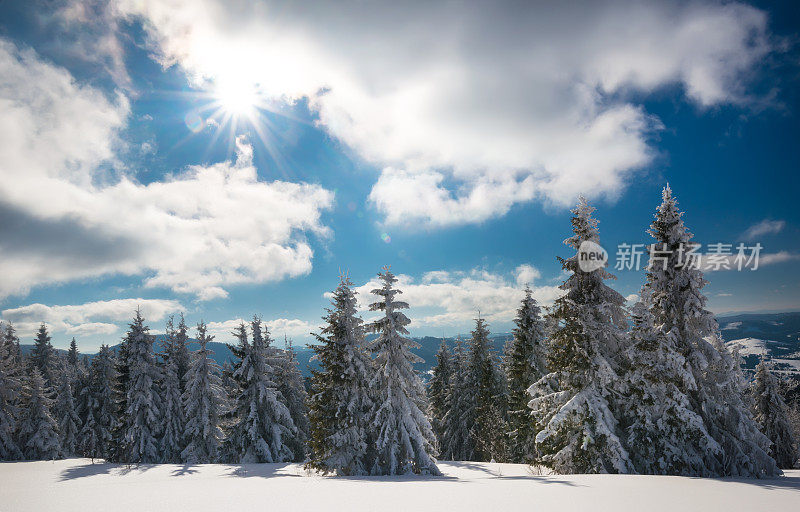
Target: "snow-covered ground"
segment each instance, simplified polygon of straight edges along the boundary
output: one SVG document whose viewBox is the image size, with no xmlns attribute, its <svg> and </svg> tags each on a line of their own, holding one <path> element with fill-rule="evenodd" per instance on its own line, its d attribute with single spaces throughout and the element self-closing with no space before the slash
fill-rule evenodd
<svg viewBox="0 0 800 512">
<path fill-rule="evenodd" d="M 309 475 L 297 464 L 223 465 L 149 465 L 136 468 L 100 463 L 92 464 L 88 459 L 70 459 L 61 461 L 0 463 L 0 511 L 149 511 L 212 511 L 241 512 L 253 510 L 286 511 L 324 510 L 373 511 L 396 511 L 447 510 L 496 512 L 514 510 L 537 511 L 591 510 L 596 511 L 671 511 L 797 510 L 800 506 L 800 471 L 789 471 L 785 477 L 769 480 L 711 479 L 617 475 L 537 475 L 525 465 L 482 463 L 440 463 L 444 477 L 394 477 L 350 478 Z"/>
</svg>

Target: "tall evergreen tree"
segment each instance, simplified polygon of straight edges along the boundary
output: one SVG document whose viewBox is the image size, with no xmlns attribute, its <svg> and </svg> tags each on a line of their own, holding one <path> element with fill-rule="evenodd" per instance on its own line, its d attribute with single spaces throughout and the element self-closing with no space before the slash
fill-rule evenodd
<svg viewBox="0 0 800 512">
<path fill-rule="evenodd" d="M 451 364 L 452 357 L 447 347 L 446 341 L 443 339 L 437 352 L 436 357 L 436 363 L 432 370 L 432 376 L 427 388 L 427 394 L 432 427 L 437 439 L 437 446 L 439 446 L 441 454 L 445 454 L 444 445 L 445 416 L 447 411 L 447 399 L 450 388 L 451 377 L 453 372 Z"/>
<path fill-rule="evenodd" d="M 163 407 L 160 446 L 161 458 L 162 462 L 176 463 L 182 460 L 182 453 L 185 447 L 184 434 L 186 423 L 182 398 L 181 385 L 179 374 L 179 348 L 176 334 L 173 324 L 173 318 L 169 317 L 167 321 L 165 342 L 162 358 L 160 390 Z"/>
<path fill-rule="evenodd" d="M 177 369 L 177 374 L 180 384 L 180 391 L 182 394 L 185 390 L 187 381 L 186 374 L 189 368 L 191 361 L 189 346 L 188 328 L 185 322 L 184 314 L 181 311 L 179 323 L 174 333 L 174 353 Z"/>
<path fill-rule="evenodd" d="M 84 402 L 88 404 L 86 417 L 80 435 L 80 451 L 85 457 L 98 458 L 109 457 L 112 446 L 113 434 L 117 427 L 115 392 L 114 388 L 116 377 L 116 372 L 113 353 L 107 345 L 102 345 L 99 352 L 92 361 L 89 376 L 89 386 L 83 388 L 82 393 Z"/>
<path fill-rule="evenodd" d="M 10 321 L 4 322 L 5 329 L 0 331 L 0 337 L 4 337 L 7 344 L 12 355 L 18 364 L 22 364 L 22 356 L 20 346 L 20 340 L 13 325 Z"/>
<path fill-rule="evenodd" d="M 707 299 L 701 292 L 706 283 L 702 272 L 690 257 L 692 235 L 685 226 L 671 189 L 667 185 L 649 232 L 656 242 L 651 247 L 651 259 L 642 293 L 648 297 L 653 320 L 659 335 L 674 341 L 677 352 L 685 359 L 689 376 L 681 377 L 688 383 L 685 390 L 691 410 L 701 416 L 706 430 L 722 449 L 706 451 L 702 468 L 699 474 L 743 476 L 775 475 L 779 472 L 772 458 L 768 455 L 769 441 L 759 430 L 747 405 L 742 398 L 745 394 L 744 384 L 736 356 L 730 353 L 720 339 L 715 318 L 705 307 Z"/>
<path fill-rule="evenodd" d="M 222 392 L 219 368 L 212 358 L 212 352 L 206 346 L 214 337 L 207 334 L 206 325 L 201 321 L 197 327 L 199 347 L 195 353 L 187 374 L 187 388 L 183 396 L 183 403 L 185 408 L 187 445 L 182 454 L 183 461 L 190 463 L 205 463 L 214 462 L 218 459 L 222 435 L 220 427 L 220 419 L 222 400 Z"/>
<path fill-rule="evenodd" d="M 269 335 L 264 336 L 261 320 L 255 316 L 251 323 L 252 335 L 252 343 L 247 343 L 247 333 L 244 324 L 240 325 L 234 334 L 240 341 L 235 354 L 241 354 L 241 358 L 234 364 L 234 377 L 238 382 L 241 391 L 230 414 L 231 422 L 224 448 L 225 458 L 240 463 L 267 462 L 282 462 L 292 460 L 294 454 L 286 441 L 296 434 L 296 428 L 292 422 L 291 415 L 273 380 L 274 370 L 268 363 L 270 343 Z"/>
<path fill-rule="evenodd" d="M 68 362 L 72 368 L 77 370 L 79 363 L 79 353 L 75 337 L 73 337 L 70 344 L 67 356 Z"/>
<path fill-rule="evenodd" d="M 54 378 L 56 373 L 57 355 L 51 343 L 51 338 L 49 335 L 46 324 L 42 323 L 37 333 L 34 343 L 34 347 L 28 359 L 31 366 L 37 368 L 45 381 L 45 386 L 50 387 L 55 384 Z"/>
<path fill-rule="evenodd" d="M 141 311 L 137 308 L 136 314 L 127 334 L 129 369 L 129 382 L 127 394 L 127 407 L 125 440 L 130 450 L 128 463 L 153 463 L 159 461 L 158 440 L 160 425 L 160 417 L 163 412 L 163 407 L 160 403 L 157 385 L 160 377 L 153 350 L 154 339 L 149 333 L 149 328 L 144 323 Z"/>
<path fill-rule="evenodd" d="M 779 383 L 762 359 L 757 367 L 755 379 L 751 388 L 754 417 L 760 429 L 771 441 L 770 454 L 780 468 L 789 469 L 794 468 L 798 462 L 798 446 L 787 417 L 787 407 L 779 392 Z"/>
<path fill-rule="evenodd" d="M 448 390 L 445 396 L 445 412 L 443 420 L 443 436 L 440 450 L 441 458 L 448 460 L 461 461 L 474 460 L 475 448 L 470 431 L 471 421 L 469 424 L 467 416 L 470 405 L 470 398 L 467 388 L 467 377 L 468 355 L 462 340 L 457 337 L 450 365 L 452 370 Z"/>
<path fill-rule="evenodd" d="M 15 350 L 13 338 L 9 334 L 10 324 L 0 325 L 0 460 L 15 460 L 22 457 L 22 453 L 16 439 L 16 433 L 20 412 L 19 403 L 22 397 L 23 388 L 22 373 L 19 362 L 15 356 Z"/>
<path fill-rule="evenodd" d="M 618 423 L 614 411 L 614 397 L 622 394 L 623 386 L 618 375 L 620 354 L 625 339 L 626 317 L 623 307 L 625 300 L 621 295 L 604 284 L 604 280 L 614 278 L 603 267 L 587 273 L 580 268 L 578 254 L 566 259 L 560 258 L 563 270 L 571 274 L 561 286 L 566 293 L 555 301 L 552 314 L 556 328 L 551 335 L 547 363 L 550 372 L 528 389 L 533 399 L 529 403 L 537 430 L 535 440 L 541 463 L 561 473 L 625 473 L 632 470 L 628 455 L 619 437 Z M 584 241 L 599 243 L 597 221 L 591 216 L 594 209 L 581 197 L 572 217 L 573 236 L 564 241 L 577 252 Z"/>
<path fill-rule="evenodd" d="M 77 414 L 73 396 L 73 391 L 68 372 L 63 372 L 60 378 L 60 385 L 56 396 L 56 400 L 54 410 L 54 417 L 58 421 L 61 449 L 62 456 L 68 457 L 76 455 L 79 441 L 79 434 L 82 424 L 80 419 Z"/>
<path fill-rule="evenodd" d="M 545 374 L 546 365 L 545 330 L 540 308 L 533 297 L 530 288 L 526 286 L 525 295 L 514 321 L 516 326 L 513 331 L 513 336 L 506 348 L 506 373 L 508 396 L 508 428 L 509 440 L 508 445 L 510 462 L 531 463 L 535 455 L 535 428 L 530 416 L 528 388 Z"/>
<path fill-rule="evenodd" d="M 309 402 L 309 419 L 311 426 L 310 448 L 311 454 L 307 467 L 326 473 L 335 473 L 345 475 L 365 475 L 372 466 L 373 456 L 368 436 L 369 414 L 373 405 L 368 386 L 373 373 L 372 362 L 365 349 L 363 320 L 357 316 L 357 300 L 349 278 L 341 277 L 339 285 L 333 293 L 332 304 L 323 318 L 327 324 L 316 337 L 320 344 L 312 347 L 320 364 L 320 368 L 312 371 L 312 390 Z"/>
<path fill-rule="evenodd" d="M 505 456 L 505 447 L 504 440 L 505 420 L 504 416 L 505 402 L 500 375 L 498 374 L 490 345 L 488 328 L 484 319 L 478 318 L 470 340 L 468 361 L 465 369 L 466 373 L 465 389 L 468 394 L 466 410 L 464 414 L 464 420 L 468 429 L 474 451 L 468 460 L 487 461 L 495 459 L 503 460 Z"/>
<path fill-rule="evenodd" d="M 298 463 L 305 460 L 307 452 L 307 445 L 310 433 L 310 427 L 308 419 L 307 394 L 305 388 L 304 378 L 299 368 L 299 364 L 291 340 L 284 338 L 285 349 L 280 354 L 277 377 L 278 385 L 278 390 L 283 396 L 293 422 L 298 432 L 287 441 L 294 454 L 293 460 Z"/>
<path fill-rule="evenodd" d="M 61 449 L 58 431 L 58 425 L 51 412 L 53 401 L 38 367 L 34 366 L 30 370 L 24 391 L 22 404 L 23 412 L 19 427 L 20 444 L 26 459 L 35 460 L 51 460 L 59 457 Z"/>
<path fill-rule="evenodd" d="M 422 384 L 412 364 L 424 361 L 410 351 L 414 348 L 420 348 L 419 344 L 407 337 L 410 320 L 401 310 L 409 308 L 407 303 L 396 300 L 395 296 L 403 292 L 393 287 L 397 280 L 388 267 L 384 267 L 379 276 L 383 286 L 371 292 L 379 297 L 379 301 L 370 305 L 370 311 L 381 311 L 384 315 L 369 326 L 378 336 L 371 345 L 376 354 L 375 360 L 376 370 L 370 384 L 375 392 L 375 403 L 371 428 L 376 434 L 376 460 L 371 473 L 389 475 L 415 473 L 440 475 L 434 459 L 436 440 L 429 422 L 420 406 L 424 406 L 426 400 Z"/>
<path fill-rule="evenodd" d="M 130 387 L 130 347 L 129 338 L 127 334 L 119 346 L 114 365 L 114 371 L 116 378 L 113 382 L 114 410 L 114 424 L 112 428 L 112 438 L 108 448 L 108 456 L 110 460 L 117 462 L 130 462 L 130 446 L 126 439 L 127 427 L 130 422 L 128 415 L 128 391 Z"/>
<path fill-rule="evenodd" d="M 648 307 L 649 299 L 647 291 L 643 289 L 641 300 L 632 309 L 633 326 L 631 334 L 631 344 L 626 352 L 628 363 L 626 378 L 628 385 L 628 395 L 620 409 L 626 432 L 626 444 L 635 471 L 644 474 L 699 475 L 711 476 L 714 471 L 706 466 L 706 453 L 713 452 L 721 453 L 722 448 L 707 432 L 702 417 L 693 409 L 687 392 L 697 390 L 697 385 L 685 359 L 678 349 L 674 337 L 661 332 L 654 324 L 654 318 Z"/>
</svg>

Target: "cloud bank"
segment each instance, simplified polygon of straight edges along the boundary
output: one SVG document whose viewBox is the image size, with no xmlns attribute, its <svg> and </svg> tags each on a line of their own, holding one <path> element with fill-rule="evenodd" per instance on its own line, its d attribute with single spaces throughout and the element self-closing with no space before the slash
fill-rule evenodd
<svg viewBox="0 0 800 512">
<path fill-rule="evenodd" d="M 228 80 L 256 84 L 268 96 L 289 100 L 307 97 L 321 127 L 382 170 L 368 198 L 388 224 L 442 226 L 479 222 L 505 214 L 513 205 L 539 199 L 558 205 L 571 204 L 578 193 L 614 199 L 619 196 L 632 176 L 652 162 L 656 152 L 649 140 L 662 126 L 640 103 L 647 95 L 672 88 L 702 109 L 719 105 L 748 103 L 747 86 L 760 61 L 773 50 L 765 12 L 741 3 L 659 1 L 438 3 L 424 2 L 258 2 L 207 0 L 115 0 L 118 15 L 142 21 L 157 59 L 165 66 L 180 65 L 196 84 Z"/>
<path fill-rule="evenodd" d="M 40 59 L 36 54 L 0 39 L 0 133 L 4 134 L 0 150 L 0 258 L 4 266 L 0 278 L 0 298 L 29 292 L 30 287 L 110 274 L 143 275 L 147 287 L 163 287 L 204 300 L 228 296 L 227 287 L 241 283 L 263 283 L 306 274 L 311 270 L 313 254 L 307 236 L 329 237 L 330 231 L 321 221 L 322 212 L 332 206 L 333 193 L 313 184 L 260 181 L 252 161 L 252 148 L 242 139 L 238 140 L 236 160 L 186 168 L 161 181 L 140 184 L 132 170 L 125 169 L 115 158 L 119 130 L 127 121 L 130 106 L 122 94 L 110 99 L 90 86 L 79 84 L 67 71 Z"/>
</svg>

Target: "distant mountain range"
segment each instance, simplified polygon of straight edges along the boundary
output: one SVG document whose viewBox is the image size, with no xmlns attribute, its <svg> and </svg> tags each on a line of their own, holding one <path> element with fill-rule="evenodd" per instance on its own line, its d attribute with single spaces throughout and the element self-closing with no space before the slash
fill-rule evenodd
<svg viewBox="0 0 800 512">
<path fill-rule="evenodd" d="M 745 314 L 718 318 L 722 336 L 728 346 L 738 348 L 744 360 L 743 368 L 753 370 L 763 355 L 771 359 L 775 365 L 776 370 L 787 375 L 800 378 L 800 312 L 787 313 Z M 443 338 L 437 337 L 414 338 L 421 346 L 413 351 L 424 360 L 414 367 L 425 376 L 435 365 L 435 357 Z M 316 361 L 312 361 L 314 351 L 308 346 L 294 347 L 300 367 L 304 375 L 309 376 L 311 369 L 317 367 Z M 233 357 L 226 344 L 218 342 L 210 342 L 207 347 L 212 351 L 214 359 L 221 365 Z M 496 356 L 500 355 L 506 341 L 511 337 L 511 333 L 495 333 L 490 337 Z M 164 335 L 156 335 L 156 351 L 160 350 L 164 339 Z M 444 338 L 449 348 L 453 348 L 456 337 Z M 23 353 L 29 353 L 34 345 L 21 345 Z M 197 346 L 196 340 L 190 340 L 190 349 L 195 350 Z M 115 345 L 111 349 L 116 350 L 119 345 Z M 60 354 L 67 352 L 59 349 Z M 90 358 L 95 354 L 87 354 Z"/>
</svg>

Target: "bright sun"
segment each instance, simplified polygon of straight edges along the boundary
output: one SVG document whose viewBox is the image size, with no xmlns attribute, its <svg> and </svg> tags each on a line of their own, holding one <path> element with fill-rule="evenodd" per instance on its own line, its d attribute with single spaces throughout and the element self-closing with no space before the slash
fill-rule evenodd
<svg viewBox="0 0 800 512">
<path fill-rule="evenodd" d="M 247 82 L 238 80 L 233 80 L 217 84 L 214 94 L 221 110 L 233 117 L 250 117 L 255 114 L 260 98 L 256 86 Z"/>
</svg>

